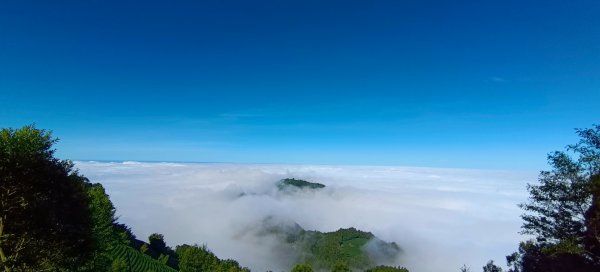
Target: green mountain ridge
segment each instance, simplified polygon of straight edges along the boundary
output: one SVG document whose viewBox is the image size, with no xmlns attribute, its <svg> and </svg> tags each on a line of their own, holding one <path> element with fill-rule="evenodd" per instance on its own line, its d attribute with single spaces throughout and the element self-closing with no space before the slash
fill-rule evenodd
<svg viewBox="0 0 600 272">
<path fill-rule="evenodd" d="M 294 222 L 287 222 L 279 220 L 273 217 L 267 217 L 263 222 L 263 235 L 275 235 L 280 237 L 282 241 L 295 250 L 298 256 L 297 263 L 305 263 L 309 264 L 316 269 L 330 269 L 335 265 L 341 263 L 355 269 L 365 269 L 376 265 L 387 264 L 393 264 L 402 251 L 398 245 L 394 242 L 387 242 L 383 241 L 370 232 L 361 231 L 355 228 L 341 228 L 335 231 L 329 232 L 323 232 L 311 230 L 305 230 L 301 226 Z"/>
<path fill-rule="evenodd" d="M 298 256 L 297 263 L 306 263 L 317 269 L 329 269 L 340 262 L 354 269 L 363 269 L 383 264 L 392 265 L 402 251 L 395 242 L 386 242 L 380 239 L 370 232 L 366 232 L 352 227 L 348 228 L 341 228 L 335 231 L 325 232 L 304 229 L 296 222 L 271 216 L 263 220 L 260 233 L 264 235 L 277 235 L 281 241 L 293 249 Z M 283 178 L 276 185 L 279 191 L 293 193 L 299 190 L 319 190 L 325 188 L 324 184 L 293 178 Z"/>
<path fill-rule="evenodd" d="M 280 180 L 277 184 L 277 186 L 280 191 L 292 189 L 292 188 L 297 189 L 321 189 L 327 187 L 323 184 L 310 182 L 304 180 L 292 178 L 287 178 Z"/>
</svg>

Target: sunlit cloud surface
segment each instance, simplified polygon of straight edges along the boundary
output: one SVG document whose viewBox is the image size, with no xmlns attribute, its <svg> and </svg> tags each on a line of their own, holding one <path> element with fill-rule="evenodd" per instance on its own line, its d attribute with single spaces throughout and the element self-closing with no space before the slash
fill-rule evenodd
<svg viewBox="0 0 600 272">
<path fill-rule="evenodd" d="M 257 236 L 248 231 L 266 217 L 272 216 L 296 222 L 308 230 L 333 231 L 341 228 L 352 227 L 371 232 L 383 240 L 397 242 L 404 251 L 396 263 L 405 266 L 414 272 L 455 271 L 464 264 L 478 271 L 490 258 L 503 265 L 505 256 L 515 250 L 522 237 L 518 234 L 521 223 L 517 204 L 526 199 L 525 183 L 535 181 L 537 173 L 477 170 L 374 166 L 270 165 L 148 163 L 130 162 L 77 162 L 77 168 L 92 181 L 103 183 L 116 207 L 120 222 L 128 224 L 141 240 L 154 232 L 163 233 L 170 246 L 186 243 L 205 244 L 221 258 L 232 258 L 256 271 L 272 271 L 288 270 L 294 261 L 293 254 L 279 249 L 279 242 L 273 237 Z M 287 195 L 278 194 L 275 187 L 276 181 L 287 177 L 299 178 L 328 185 L 324 190 Z"/>
</svg>

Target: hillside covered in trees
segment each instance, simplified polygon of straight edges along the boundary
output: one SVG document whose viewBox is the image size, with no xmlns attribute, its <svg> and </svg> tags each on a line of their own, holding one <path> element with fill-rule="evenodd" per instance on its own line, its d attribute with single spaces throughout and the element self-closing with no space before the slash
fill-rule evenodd
<svg viewBox="0 0 600 272">
<path fill-rule="evenodd" d="M 298 258 L 295 262 L 299 263 L 310 264 L 313 268 L 321 270 L 328 270 L 341 263 L 346 265 L 351 268 L 363 270 L 381 264 L 393 264 L 401 251 L 400 247 L 394 242 L 389 243 L 381 240 L 371 233 L 358 230 L 354 228 L 339 229 L 331 232 L 307 231 L 295 222 L 283 222 L 272 217 L 264 219 L 261 226 L 263 235 L 275 235 L 296 251 Z"/>
<path fill-rule="evenodd" d="M 279 190 L 290 190 L 295 188 L 302 189 L 321 189 L 326 187 L 325 185 L 318 183 L 309 182 L 304 180 L 292 178 L 285 178 L 278 182 L 277 185 Z"/>
</svg>

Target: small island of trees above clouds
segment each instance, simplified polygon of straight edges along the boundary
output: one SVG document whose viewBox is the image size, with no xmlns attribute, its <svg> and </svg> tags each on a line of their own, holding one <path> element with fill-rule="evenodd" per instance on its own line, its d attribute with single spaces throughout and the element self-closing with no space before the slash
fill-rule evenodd
<svg viewBox="0 0 600 272">
<path fill-rule="evenodd" d="M 49 131 L 31 125 L 16 129 L 6 127 L 0 131 L 0 270 L 7 272 L 20 271 L 156 271 L 209 271 L 224 272 L 251 271 L 243 263 L 219 257 L 199 241 L 169 247 L 163 234 L 155 233 L 144 239 L 135 235 L 135 231 L 118 220 L 115 207 L 99 180 L 90 180 L 78 172 L 73 162 L 56 158 L 54 146 L 57 141 Z M 538 181 L 528 185 L 529 200 L 519 205 L 524 210 L 522 232 L 531 238 L 515 246 L 515 253 L 507 252 L 506 262 L 509 272 L 533 272 L 600 271 L 600 125 L 587 129 L 577 129 L 579 141 L 560 151 L 549 153 L 548 159 L 551 169 L 540 172 Z M 309 271 L 341 271 L 406 272 L 410 270 L 396 261 L 403 252 L 402 244 L 381 239 L 369 231 L 350 227 L 327 232 L 306 229 L 296 222 L 273 216 L 265 218 L 255 226 L 256 233 L 276 238 L 286 250 L 292 250 L 296 263 L 286 271 L 302 272 Z M 309 194 L 317 190 L 327 190 L 327 181 L 310 181 L 289 177 L 273 183 L 273 190 L 280 194 Z M 491 260 L 480 268 L 470 267 L 449 267 L 447 271 L 472 271 L 497 272 L 503 270 L 496 264 L 502 260 Z M 253 197 L 252 193 L 243 192 L 236 197 Z"/>
</svg>

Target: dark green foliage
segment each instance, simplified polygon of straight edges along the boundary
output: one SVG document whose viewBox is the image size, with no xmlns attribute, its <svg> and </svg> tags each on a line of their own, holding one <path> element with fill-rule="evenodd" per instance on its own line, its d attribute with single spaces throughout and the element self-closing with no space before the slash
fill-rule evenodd
<svg viewBox="0 0 600 272">
<path fill-rule="evenodd" d="M 353 228 L 341 229 L 335 232 L 325 233 L 312 232 L 314 241 L 310 248 L 315 263 L 327 267 L 335 264 L 341 262 L 356 268 L 364 268 L 371 265 L 368 255 L 361 249 L 368 241 L 374 237 L 371 233 L 359 231 Z"/>
<path fill-rule="evenodd" d="M 225 259 L 227 260 L 222 260 L 220 263 L 220 267 L 217 271 L 230 272 L 247 272 L 251 271 L 247 268 L 242 268 L 237 261 L 230 259 Z"/>
<path fill-rule="evenodd" d="M 586 231 L 584 239 L 584 248 L 590 253 L 588 254 L 594 263 L 600 264 L 600 175 L 597 175 L 592 178 L 591 186 L 592 198 L 592 203 L 586 213 L 585 213 Z"/>
<path fill-rule="evenodd" d="M 342 229 L 332 232 L 306 231 L 301 226 L 294 222 L 286 221 L 279 221 L 273 217 L 267 217 L 263 222 L 262 230 L 264 235 L 275 235 L 282 241 L 288 244 L 291 249 L 295 250 L 299 257 L 295 262 L 309 264 L 316 270 L 329 270 L 338 262 L 345 263 L 353 269 L 363 269 L 384 263 L 393 263 L 401 252 L 401 250 L 395 242 L 389 243 L 380 240 L 371 233 L 358 230 L 354 228 Z"/>
<path fill-rule="evenodd" d="M 579 243 L 585 234 L 585 213 L 591 205 L 591 189 L 590 185 L 591 177 L 600 173 L 600 126 L 596 126 L 592 129 L 576 130 L 581 138 L 579 143 L 567 146 L 567 152 L 557 151 L 548 155 L 548 161 L 553 169 L 549 171 L 541 171 L 539 178 L 540 185 L 528 185 L 530 200 L 520 206 L 527 212 L 524 216 L 523 233 L 535 235 L 538 241 L 556 242 L 567 239 L 576 239 Z M 568 152 L 574 153 L 575 158 L 570 157 Z"/>
<path fill-rule="evenodd" d="M 85 188 L 86 180 L 75 171 L 71 162 L 54 158 L 53 144 L 58 141 L 47 131 L 38 129 L 33 126 L 27 126 L 20 129 L 1 129 L 0 134 L 0 266 L 7 270 L 11 268 L 18 270 L 62 270 L 73 270 L 86 266 L 95 251 L 91 230 L 92 226 Z"/>
<path fill-rule="evenodd" d="M 113 272 L 126 272 L 128 269 L 127 263 L 125 259 L 121 257 L 119 258 L 115 258 L 112 262 L 111 268 L 110 271 Z"/>
<path fill-rule="evenodd" d="M 154 233 L 148 237 L 149 245 L 150 248 L 158 252 L 163 252 L 167 248 L 166 244 L 164 240 L 164 236 L 162 234 Z"/>
<path fill-rule="evenodd" d="M 364 246 L 370 241 L 376 239 L 372 233 L 361 231 L 354 228 L 340 229 L 334 232 L 324 233 L 313 231 L 304 231 L 294 239 L 292 239 L 292 243 L 300 245 L 299 247 L 303 250 L 302 255 L 306 257 L 300 261 L 311 264 L 315 267 L 328 269 L 339 263 L 342 263 L 352 268 L 363 269 L 375 264 L 366 251 L 365 253 Z M 390 253 L 388 261 L 394 260 L 400 251 L 399 247 L 394 243 L 389 243 L 381 242 L 381 247 L 386 248 L 388 253 Z"/>
<path fill-rule="evenodd" d="M 364 271 L 367 272 L 409 272 L 409 270 L 403 267 L 380 266 L 377 266 L 375 267 Z"/>
<path fill-rule="evenodd" d="M 493 260 L 490 260 L 483 268 L 483 272 L 502 272 L 502 269 L 498 266 L 494 264 Z"/>
<path fill-rule="evenodd" d="M 158 261 L 163 264 L 167 264 L 167 263 L 169 259 L 169 255 L 160 254 L 158 258 Z"/>
<path fill-rule="evenodd" d="M 148 245 L 146 244 L 144 244 L 139 248 L 140 252 L 145 254 L 148 250 Z"/>
<path fill-rule="evenodd" d="M 581 138 L 577 144 L 567 146 L 567 151 L 557 151 L 548 155 L 548 160 L 553 170 L 540 172 L 539 185 L 527 185 L 530 196 L 529 201 L 520 205 L 527 213 L 522 216 L 524 221 L 523 233 L 533 235 L 537 239 L 519 244 L 519 251 L 507 256 L 507 261 L 510 267 L 510 272 L 552 271 L 600 271 L 600 243 L 598 233 L 600 222 L 600 213 L 599 208 L 600 191 L 597 179 L 600 174 L 600 126 L 596 125 L 591 129 L 580 129 L 576 132 Z"/>
<path fill-rule="evenodd" d="M 52 146 L 57 140 L 51 137 L 51 133 L 28 126 L 18 130 L 4 129 L 0 132 L 0 266 L 3 270 L 32 271 L 48 270 L 53 271 L 130 271 L 130 264 L 134 266 L 132 271 L 146 271 L 150 269 L 156 271 L 175 271 L 166 269 L 164 265 L 139 265 L 141 256 L 153 262 L 151 257 L 132 253 L 133 248 L 127 246 L 135 237 L 127 226 L 116 223 L 115 209 L 101 184 L 93 184 L 75 171 L 72 162 L 54 159 Z"/>
<path fill-rule="evenodd" d="M 297 188 L 302 189 L 306 188 L 311 189 L 320 189 L 325 187 L 325 185 L 318 183 L 312 183 L 304 180 L 291 178 L 285 178 L 287 179 L 282 179 L 277 185 L 280 190 L 284 190 L 290 188 Z"/>
<path fill-rule="evenodd" d="M 92 238 L 94 245 L 98 250 L 94 253 L 93 261 L 88 264 L 89 270 L 107 270 L 111 265 L 113 257 L 111 255 L 112 248 L 118 245 L 129 245 L 129 236 L 126 231 L 116 225 L 115 209 L 104 189 L 102 185 L 86 183 L 86 191 L 89 202 L 89 208 L 91 213 L 92 225 Z"/>
<path fill-rule="evenodd" d="M 176 246 L 176 252 L 179 257 L 179 267 L 181 272 L 209 271 L 214 266 L 217 261 L 217 257 L 204 246 L 200 247 L 196 245 L 192 246 L 186 245 Z"/>
<path fill-rule="evenodd" d="M 341 262 L 338 262 L 332 267 L 331 272 L 351 272 L 351 271 L 350 267 L 346 264 Z"/>
<path fill-rule="evenodd" d="M 291 272 L 313 272 L 313 271 L 312 267 L 308 264 L 296 264 L 291 270 Z"/>
<path fill-rule="evenodd" d="M 464 265 L 460 268 L 460 272 L 470 272 L 470 268 L 465 265 Z"/>
<path fill-rule="evenodd" d="M 241 267 L 235 260 L 221 260 L 213 253 L 204 246 L 193 245 L 181 245 L 176 247 L 176 252 L 179 257 L 179 268 L 181 272 L 199 272 L 204 271 L 227 272 L 250 272 L 248 268 Z"/>
<path fill-rule="evenodd" d="M 121 245 L 114 247 L 111 253 L 115 260 L 120 259 L 125 260 L 126 271 L 137 272 L 145 272 L 149 271 L 160 272 L 173 272 L 178 271 L 158 261 L 147 255 L 143 254 L 137 250 L 129 246 Z"/>
<path fill-rule="evenodd" d="M 163 234 L 153 233 L 148 237 L 149 245 L 143 242 L 138 240 L 133 240 L 134 247 L 141 251 L 144 250 L 143 254 L 144 253 L 175 269 L 178 269 L 178 265 L 177 254 L 171 248 L 167 246 Z"/>
<path fill-rule="evenodd" d="M 137 237 L 133 234 L 131 229 L 126 225 L 121 223 L 116 222 L 114 223 L 113 224 L 113 228 L 114 226 L 116 232 L 120 234 L 119 235 L 123 236 L 129 241 L 135 240 L 136 238 Z"/>
<path fill-rule="evenodd" d="M 530 241 L 526 242 L 522 242 L 519 247 L 519 251 L 507 256 L 507 263 L 509 267 L 509 272 L 575 272 L 598 271 L 594 266 L 590 264 L 580 252 L 574 253 L 570 253 L 565 249 L 573 246 L 568 245 L 540 243 L 535 241 Z"/>
</svg>

